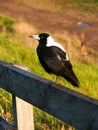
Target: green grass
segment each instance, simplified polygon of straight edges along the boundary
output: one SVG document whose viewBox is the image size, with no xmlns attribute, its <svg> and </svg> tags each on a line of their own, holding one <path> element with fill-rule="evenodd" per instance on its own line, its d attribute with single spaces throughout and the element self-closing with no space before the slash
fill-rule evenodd
<svg viewBox="0 0 98 130">
<path fill-rule="evenodd" d="M 94 98 L 97 98 L 98 100 L 98 87 L 96 86 L 98 86 L 97 82 L 98 76 L 97 78 L 98 74 L 98 66 L 92 63 L 76 63 L 75 61 L 74 65 L 75 67 L 75 71 L 77 74 L 81 84 L 80 89 L 78 89 L 76 90 L 84 94 L 85 94 Z"/>
<path fill-rule="evenodd" d="M 18 21 L 6 16 L 2 15 L 0 15 L 0 31 L 4 31 L 2 32 L 6 31 L 8 32 L 11 31 L 9 32 L 13 31 L 12 28 L 13 25 L 18 22 Z"/>
<path fill-rule="evenodd" d="M 29 67 L 31 72 L 32 72 L 45 78 L 55 81 L 55 77 L 56 76 L 47 74 L 41 66 L 38 60 L 38 58 L 36 54 L 36 48 L 31 48 L 22 42 L 20 42 L 23 37 L 18 37 L 21 38 L 17 40 L 17 43 L 13 38 L 12 40 L 12 36 L 16 37 L 16 34 L 11 32 L 7 30 L 8 31 L 4 34 L 3 35 L 1 31 L 0 40 L 0 60 L 3 60 L 9 63 L 13 63 L 18 64 Z M 59 79 L 59 83 L 60 83 L 82 93 L 92 97 L 98 99 L 98 67 L 96 64 L 85 61 L 86 62 L 81 62 L 77 60 L 73 59 L 75 60 L 72 60 L 72 64 L 74 68 L 74 70 L 78 77 L 81 84 L 80 88 L 75 88 L 69 83 L 67 81 L 60 77 Z M 53 130 L 61 128 L 63 125 L 64 124 L 66 129 L 67 125 L 62 122 L 50 116 L 43 112 L 38 109 L 34 108 L 36 110 L 34 110 L 36 130 L 46 130 L 46 128 L 49 129 Z M 7 111 L 12 112 L 12 104 L 7 102 L 7 100 L 11 101 L 11 95 L 1 89 L 0 90 L 0 94 L 1 92 L 0 98 L 0 102 L 2 105 L 4 111 L 6 116 Z M 9 106 L 10 107 L 5 107 L 7 106 L 4 104 L 9 104 L 11 105 L 6 105 Z M 0 108 L 0 115 L 2 113 Z M 10 25 L 11 27 L 13 26 L 11 25 Z M 4 103 L 5 102 L 6 102 L 8 103 Z M 20 33 L 19 35 L 21 35 Z M 3 98 L 4 97 L 6 98 Z M 12 119 L 12 116 L 11 117 Z"/>
</svg>

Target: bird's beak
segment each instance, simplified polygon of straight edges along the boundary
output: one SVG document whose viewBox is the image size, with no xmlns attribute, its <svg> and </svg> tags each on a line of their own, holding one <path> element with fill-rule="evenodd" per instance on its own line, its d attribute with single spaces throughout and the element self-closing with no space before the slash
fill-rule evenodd
<svg viewBox="0 0 98 130">
<path fill-rule="evenodd" d="M 39 40 L 40 40 L 40 39 L 39 35 L 29 35 L 29 37 Z"/>
</svg>

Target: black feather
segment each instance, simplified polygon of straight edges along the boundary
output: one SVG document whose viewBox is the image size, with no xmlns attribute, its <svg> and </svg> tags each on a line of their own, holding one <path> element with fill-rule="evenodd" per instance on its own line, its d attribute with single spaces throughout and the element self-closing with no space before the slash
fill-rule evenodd
<svg viewBox="0 0 98 130">
<path fill-rule="evenodd" d="M 66 70 L 64 75 L 63 76 L 64 78 L 70 82 L 71 82 L 72 85 L 76 87 L 79 87 L 79 81 L 74 72 L 72 68 L 72 66 L 70 62 L 71 61 L 67 61 L 66 60 L 65 65 Z"/>
</svg>

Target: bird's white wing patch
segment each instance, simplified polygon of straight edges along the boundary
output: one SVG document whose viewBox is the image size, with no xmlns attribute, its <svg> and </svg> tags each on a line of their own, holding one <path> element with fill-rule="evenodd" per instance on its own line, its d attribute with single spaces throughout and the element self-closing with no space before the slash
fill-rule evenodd
<svg viewBox="0 0 98 130">
<path fill-rule="evenodd" d="M 58 44 L 60 43 L 55 42 L 53 38 L 50 36 L 47 38 L 47 44 L 46 45 L 47 47 L 54 46 L 58 47 L 59 48 L 65 52 L 66 52 L 62 45 Z"/>
<path fill-rule="evenodd" d="M 66 55 L 66 59 L 63 60 L 67 61 L 69 60 L 67 53 Z M 59 60 L 62 60 L 60 56 L 58 54 L 57 57 Z"/>
<path fill-rule="evenodd" d="M 67 53 L 66 55 L 66 61 L 69 60 Z"/>
<path fill-rule="evenodd" d="M 61 58 L 58 54 L 57 57 L 60 61 L 61 59 Z"/>
</svg>

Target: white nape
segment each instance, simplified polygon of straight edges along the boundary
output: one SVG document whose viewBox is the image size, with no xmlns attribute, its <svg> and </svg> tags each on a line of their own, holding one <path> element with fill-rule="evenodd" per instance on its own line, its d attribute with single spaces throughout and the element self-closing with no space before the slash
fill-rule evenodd
<svg viewBox="0 0 98 130">
<path fill-rule="evenodd" d="M 66 53 L 66 60 L 65 58 L 66 61 L 69 60 L 68 56 L 65 50 L 62 45 L 54 41 L 54 40 L 50 35 L 47 39 L 47 43 L 46 46 L 48 47 L 55 46 L 59 48 Z M 59 60 L 60 60 L 60 57 L 57 56 Z"/>
<path fill-rule="evenodd" d="M 65 52 L 66 52 L 62 45 L 58 44 L 60 43 L 55 42 L 53 38 L 50 36 L 47 38 L 47 44 L 46 45 L 47 47 L 54 46 L 58 47 L 59 48 Z"/>
</svg>

